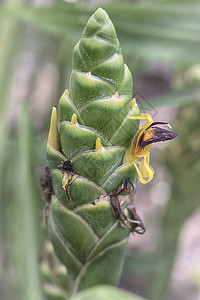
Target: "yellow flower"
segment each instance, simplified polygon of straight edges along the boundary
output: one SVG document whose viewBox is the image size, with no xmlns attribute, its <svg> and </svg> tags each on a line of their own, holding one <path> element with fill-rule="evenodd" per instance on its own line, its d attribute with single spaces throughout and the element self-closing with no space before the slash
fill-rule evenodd
<svg viewBox="0 0 200 300">
<path fill-rule="evenodd" d="M 178 134 L 168 130 L 155 126 L 159 124 L 169 124 L 162 122 L 153 122 L 152 117 L 148 114 L 141 114 L 140 116 L 130 117 L 128 118 L 132 119 L 147 120 L 145 124 L 141 127 L 135 135 L 133 139 L 130 147 L 124 158 L 124 163 L 129 163 L 127 164 L 133 163 L 137 171 L 139 180 L 144 184 L 150 182 L 153 178 L 154 172 L 153 168 L 149 165 L 151 144 L 156 142 L 174 139 Z M 138 158 L 143 158 L 142 161 L 136 162 Z"/>
</svg>

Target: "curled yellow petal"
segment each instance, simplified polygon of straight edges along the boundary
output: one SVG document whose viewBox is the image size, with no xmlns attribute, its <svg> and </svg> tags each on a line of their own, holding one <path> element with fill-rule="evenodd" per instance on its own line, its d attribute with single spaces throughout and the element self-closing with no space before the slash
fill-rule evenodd
<svg viewBox="0 0 200 300">
<path fill-rule="evenodd" d="M 134 119 L 143 120 L 147 120 L 147 121 L 139 130 L 136 134 L 137 140 L 135 147 L 137 148 L 140 138 L 146 129 L 153 123 L 153 119 L 152 119 L 151 115 L 143 113 L 141 115 L 137 116 L 130 116 L 127 118 Z"/>
<path fill-rule="evenodd" d="M 148 153 L 148 154 L 144 156 L 142 161 L 140 162 L 139 163 L 139 169 L 135 162 L 133 163 L 135 167 L 138 174 L 138 177 L 141 183 L 145 184 L 149 182 L 153 179 L 154 174 L 154 170 L 153 169 L 149 164 L 149 159 L 150 153 Z"/>
<path fill-rule="evenodd" d="M 55 107 L 53 107 L 51 117 L 50 127 L 49 131 L 48 140 L 48 144 L 52 147 L 59 151 L 60 151 L 60 139 L 57 124 L 57 111 Z"/>
<path fill-rule="evenodd" d="M 141 115 L 137 116 L 129 116 L 128 118 L 132 119 L 147 120 L 148 123 L 150 123 L 149 126 L 153 121 L 153 120 L 151 116 L 151 115 L 143 113 Z M 134 97 L 132 101 L 136 99 Z"/>
<path fill-rule="evenodd" d="M 152 118 L 149 114 L 144 114 L 144 113 L 138 116 L 130 116 L 127 118 L 134 119 L 143 120 L 147 120 L 147 122 L 138 130 L 133 139 L 131 143 L 131 145 L 124 158 L 124 162 L 129 164 L 131 163 L 140 157 L 142 157 L 148 153 L 151 147 L 151 145 L 146 146 L 148 147 L 143 147 L 141 148 L 139 143 L 140 143 L 141 138 L 147 128 L 153 123 L 153 119 Z"/>
</svg>

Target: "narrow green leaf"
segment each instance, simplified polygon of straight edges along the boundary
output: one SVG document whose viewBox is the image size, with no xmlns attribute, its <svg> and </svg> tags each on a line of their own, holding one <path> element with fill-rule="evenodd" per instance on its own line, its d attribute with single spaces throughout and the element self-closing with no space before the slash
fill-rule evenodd
<svg viewBox="0 0 200 300">
<path fill-rule="evenodd" d="M 42 300 L 43 298 L 41 290 L 39 269 L 38 266 L 38 237 L 36 229 L 37 227 L 37 219 L 35 202 L 33 180 L 31 169 L 31 149 L 33 146 L 34 141 L 30 139 L 31 133 L 27 107 L 23 108 L 21 112 L 19 134 L 19 181 L 19 185 L 17 191 L 18 210 L 16 212 L 18 220 L 18 231 L 17 233 L 18 253 L 22 269 L 22 278 L 24 293 L 23 297 L 25 299 L 36 300 L 34 299 Z"/>
<path fill-rule="evenodd" d="M 171 106 L 176 107 L 189 103 L 195 102 L 200 99 L 200 89 L 198 88 L 188 88 L 178 91 L 174 91 L 166 95 L 162 96 L 152 99 L 148 100 L 153 107 Z"/>
<path fill-rule="evenodd" d="M 199 23 L 200 13 L 200 7 L 197 1 L 191 0 L 189 4 L 183 1 L 163 2 L 161 3 L 157 2 L 133 3 L 119 2 L 114 5 L 103 5 L 108 12 L 115 24 L 117 29 L 118 35 L 123 44 L 124 51 L 144 58 L 163 59 L 169 60 L 177 62 L 186 61 L 190 63 L 199 62 L 200 28 Z M 80 34 L 83 25 L 92 11 L 87 8 L 87 11 L 79 5 L 75 6 L 70 4 L 61 5 L 57 5 L 49 7 L 35 8 L 31 7 L 21 8 L 20 11 L 16 9 L 8 11 L 2 10 L 2 14 L 23 19 L 29 22 L 33 22 L 37 25 L 54 34 L 62 34 L 75 41 Z"/>
<path fill-rule="evenodd" d="M 11 90 L 11 85 L 13 77 L 13 72 L 15 59 L 17 54 L 19 50 L 19 43 L 22 37 L 23 37 L 21 24 L 15 19 L 11 18 L 5 18 L 1 19 L 0 34 L 0 91 L 1 95 L 0 106 L 0 134 L 1 138 L 0 149 L 0 156 L 2 156 L 3 147 L 5 142 L 7 130 L 6 123 L 8 118 L 8 114 L 7 112 L 9 103 L 9 99 Z M 0 7 L 0 11 L 8 9 L 12 7 L 12 0 L 7 0 L 5 5 Z M 15 8 L 18 9 L 18 5 L 21 5 L 26 1 L 22 0 L 17 0 L 15 4 Z"/>
</svg>

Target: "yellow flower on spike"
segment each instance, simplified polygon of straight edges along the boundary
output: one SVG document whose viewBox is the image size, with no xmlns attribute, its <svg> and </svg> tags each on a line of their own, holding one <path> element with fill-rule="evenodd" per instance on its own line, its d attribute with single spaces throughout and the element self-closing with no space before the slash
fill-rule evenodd
<svg viewBox="0 0 200 300">
<path fill-rule="evenodd" d="M 155 125 L 160 124 L 169 124 L 162 122 L 153 122 L 152 117 L 148 114 L 141 114 L 140 116 L 130 117 L 128 118 L 132 119 L 147 120 L 145 124 L 141 127 L 135 135 L 133 139 L 130 147 L 124 158 L 124 163 L 129 163 L 127 164 L 133 163 L 137 171 L 140 182 L 145 184 L 149 182 L 153 179 L 154 172 L 153 168 L 149 165 L 151 144 L 156 142 L 168 140 L 175 138 L 177 135 L 177 133 L 155 126 Z M 135 161 L 140 158 L 143 158 L 142 161 L 137 162 Z"/>
</svg>

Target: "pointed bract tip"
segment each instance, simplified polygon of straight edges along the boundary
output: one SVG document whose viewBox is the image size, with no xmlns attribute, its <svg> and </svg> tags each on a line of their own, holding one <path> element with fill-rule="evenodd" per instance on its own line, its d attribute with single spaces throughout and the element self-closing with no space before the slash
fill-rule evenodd
<svg viewBox="0 0 200 300">
<path fill-rule="evenodd" d="M 72 116 L 71 120 L 71 124 L 73 124 L 77 123 L 77 115 L 74 113 Z"/>
<path fill-rule="evenodd" d="M 133 108 L 133 107 L 136 103 L 136 99 L 134 98 L 133 97 L 131 104 L 131 108 Z"/>
<path fill-rule="evenodd" d="M 99 138 L 96 139 L 96 144 L 95 149 L 97 150 L 101 150 L 102 148 L 102 146 L 101 139 Z"/>
<path fill-rule="evenodd" d="M 65 96 L 69 96 L 69 90 L 67 89 L 65 89 L 64 94 Z"/>
<path fill-rule="evenodd" d="M 100 7 L 95 11 L 94 15 L 97 19 L 101 21 L 105 21 L 108 17 L 108 15 L 106 11 Z"/>
<path fill-rule="evenodd" d="M 59 151 L 60 151 L 60 139 L 57 124 L 57 111 L 55 107 L 53 107 L 52 110 L 50 126 L 48 138 L 48 144 L 52 147 Z"/>
</svg>

